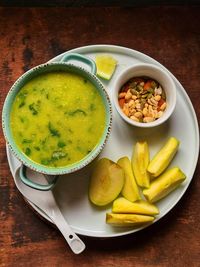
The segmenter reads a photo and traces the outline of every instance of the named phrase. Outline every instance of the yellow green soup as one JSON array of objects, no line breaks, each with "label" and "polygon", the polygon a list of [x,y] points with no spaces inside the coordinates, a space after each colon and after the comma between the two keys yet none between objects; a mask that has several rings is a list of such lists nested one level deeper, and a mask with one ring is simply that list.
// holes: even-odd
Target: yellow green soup
[{"label": "yellow green soup", "polygon": [[15,142],[23,153],[32,160],[40,164],[50,166],[48,167],[66,166],[79,161],[88,155],[94,149],[103,133],[105,126],[105,109],[102,98],[97,90],[91,82],[84,78],[78,75],[66,72],[53,72],[40,75],[30,81],[21,88],[15,99],[12,107],[10,120],[12,132]]}]

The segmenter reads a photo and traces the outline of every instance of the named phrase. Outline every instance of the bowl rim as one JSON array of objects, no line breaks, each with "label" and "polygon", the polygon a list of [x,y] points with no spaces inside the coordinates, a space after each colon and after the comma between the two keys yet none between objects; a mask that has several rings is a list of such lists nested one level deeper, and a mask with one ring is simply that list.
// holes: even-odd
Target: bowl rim
[{"label": "bowl rim", "polygon": [[[97,157],[104,147],[110,134],[112,125],[112,107],[110,98],[104,86],[98,78],[93,74],[84,68],[80,66],[75,65],[71,63],[61,62],[48,62],[43,64],[38,65],[32,68],[20,76],[14,83],[10,88],[4,101],[2,112],[2,127],[4,136],[7,144],[14,156],[23,164],[27,167],[33,170],[44,174],[51,175],[61,175],[75,172],[83,168],[93,161]],[[105,127],[100,139],[96,145],[90,153],[79,161],[69,165],[60,167],[49,167],[38,163],[32,160],[23,153],[18,147],[15,142],[11,132],[10,125],[10,113],[12,104],[15,97],[16,89],[17,92],[21,89],[23,85],[19,86],[28,76],[31,79],[43,73],[52,72],[58,70],[49,70],[50,66],[58,67],[62,67],[67,69],[62,71],[70,71],[76,73],[76,70],[79,75],[86,76],[101,93],[101,95],[104,105],[105,109],[106,117]],[[44,71],[38,73],[36,72],[41,69]],[[18,86],[20,88],[17,90]],[[36,75],[32,74],[36,73]]]},{"label": "bowl rim", "polygon": [[[149,128],[158,126],[162,124],[167,121],[172,114],[175,108],[176,104],[177,95],[176,90],[176,86],[172,78],[168,72],[165,69],[153,64],[147,63],[137,63],[132,65],[127,68],[119,75],[114,84],[112,97],[114,104],[115,108],[120,116],[124,120],[129,124],[140,128]],[[119,86],[118,83],[119,85],[120,80],[122,80],[124,76],[128,74],[129,72],[133,71],[138,68],[147,68],[161,72],[168,80],[171,85],[173,97],[169,107],[171,109],[167,109],[168,112],[163,114],[162,117],[161,117],[156,120],[155,121],[146,123],[138,122],[132,120],[125,115],[121,109],[118,102],[118,92],[119,92],[122,85],[132,77],[138,77],[138,75],[134,76],[134,74]],[[149,76],[144,74],[143,76],[145,76],[149,77]],[[150,78],[154,79],[155,78],[151,77]]]}]

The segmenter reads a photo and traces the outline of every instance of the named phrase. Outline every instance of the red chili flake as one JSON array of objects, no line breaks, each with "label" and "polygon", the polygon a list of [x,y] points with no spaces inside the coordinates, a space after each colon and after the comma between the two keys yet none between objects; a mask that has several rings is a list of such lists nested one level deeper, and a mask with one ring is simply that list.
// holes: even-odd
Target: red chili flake
[{"label": "red chili flake", "polygon": [[150,89],[152,85],[152,80],[147,80],[149,81],[145,82],[143,89],[146,90]]},{"label": "red chili flake", "polygon": [[165,101],[161,98],[158,102],[158,105],[160,108]]},{"label": "red chili flake", "polygon": [[119,98],[119,104],[122,109],[123,107],[125,102],[125,98],[121,98],[120,100]]}]

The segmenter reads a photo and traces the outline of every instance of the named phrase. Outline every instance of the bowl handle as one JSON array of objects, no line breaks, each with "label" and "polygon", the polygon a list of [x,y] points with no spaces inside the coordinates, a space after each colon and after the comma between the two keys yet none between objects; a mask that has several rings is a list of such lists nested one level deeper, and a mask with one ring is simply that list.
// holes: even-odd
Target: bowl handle
[{"label": "bowl handle", "polygon": [[82,55],[81,55],[77,53],[71,53],[64,55],[61,60],[61,62],[67,62],[71,60],[76,60],[81,62],[84,63],[90,67],[91,71],[91,73],[95,75],[96,73],[96,66],[95,62],[91,59]]},{"label": "bowl handle", "polygon": [[34,189],[36,189],[42,191],[47,191],[52,189],[55,185],[58,178],[58,176],[54,176],[54,177],[51,182],[48,182],[48,184],[44,185],[36,183],[29,179],[26,174],[26,168],[27,168],[26,166],[22,164],[22,165],[19,170],[19,177],[24,184]]}]

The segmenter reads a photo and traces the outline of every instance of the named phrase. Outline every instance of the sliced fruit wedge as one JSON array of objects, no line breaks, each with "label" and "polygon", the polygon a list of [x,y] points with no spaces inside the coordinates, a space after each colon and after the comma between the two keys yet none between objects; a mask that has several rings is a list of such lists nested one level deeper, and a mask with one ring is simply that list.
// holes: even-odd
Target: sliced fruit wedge
[{"label": "sliced fruit wedge", "polygon": [[159,210],[158,209],[155,205],[143,200],[139,200],[134,202],[129,201],[126,199],[122,197],[118,198],[113,202],[112,212],[115,213],[130,213],[148,215],[155,215],[159,214]]},{"label": "sliced fruit wedge", "polygon": [[177,151],[179,146],[179,142],[175,137],[171,137],[153,158],[150,162],[148,166],[147,171],[150,173],[151,177],[156,177],[160,175],[168,166],[172,160],[175,155]]},{"label": "sliced fruit wedge", "polygon": [[102,78],[108,80],[111,78],[115,70],[117,64],[117,60],[115,59],[110,55],[97,55],[95,61],[97,68],[97,75]]},{"label": "sliced fruit wedge", "polygon": [[154,219],[154,217],[152,216],[143,215],[133,214],[123,214],[107,213],[106,216],[106,222],[107,224],[111,224],[115,226],[136,226],[143,225],[143,224],[152,222]]},{"label": "sliced fruit wedge", "polygon": [[153,203],[165,197],[166,196],[180,185],[186,178],[185,174],[181,171],[179,167],[174,167],[166,171],[157,178],[151,183],[149,188],[143,190],[143,193],[146,198],[148,201]]},{"label": "sliced fruit wedge", "polygon": [[89,198],[93,204],[97,205],[98,206],[103,206],[108,204],[117,198],[117,197],[121,191],[124,184],[124,172],[122,168],[114,162],[106,158],[101,158],[97,163],[92,174],[89,187]]},{"label": "sliced fruit wedge", "polygon": [[128,157],[121,157],[117,162],[117,163],[124,171],[125,176],[125,180],[123,188],[121,193],[127,200],[131,201],[135,201],[139,199],[141,199],[140,192],[134,177],[131,165],[131,163]]},{"label": "sliced fruit wedge", "polygon": [[137,183],[139,186],[148,188],[150,184],[150,176],[148,172],[147,173],[147,169],[149,162],[149,148],[147,142],[143,141],[138,141],[140,142],[137,142],[133,150],[132,159],[131,158],[133,172],[136,179]]}]

